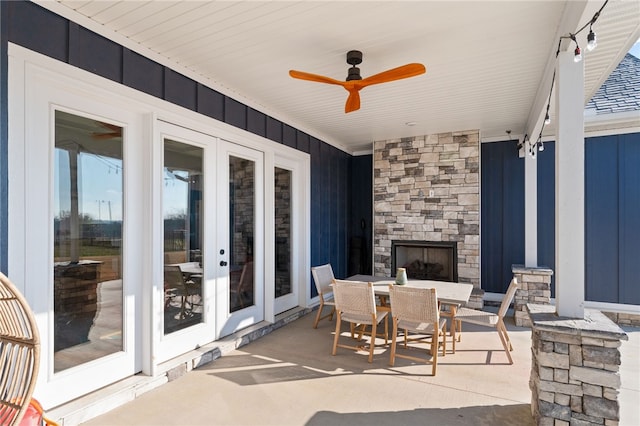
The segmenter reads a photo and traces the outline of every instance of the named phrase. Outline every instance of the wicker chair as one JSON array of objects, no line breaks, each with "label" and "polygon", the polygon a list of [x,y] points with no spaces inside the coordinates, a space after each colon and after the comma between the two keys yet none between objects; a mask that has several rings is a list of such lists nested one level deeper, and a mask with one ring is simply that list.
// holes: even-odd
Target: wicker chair
[{"label": "wicker chair", "polygon": [[[415,288],[393,285],[389,285],[389,293],[393,324],[390,360],[390,365],[394,366],[396,357],[432,364],[432,375],[436,375],[438,352],[438,347],[440,343],[440,336],[442,336],[442,356],[445,356],[446,336],[446,319],[440,318],[436,290],[432,288]],[[422,358],[412,355],[396,353],[398,329],[404,329],[404,349],[417,350],[406,346],[408,342],[424,342],[429,338],[430,344],[431,361],[427,357]],[[414,333],[420,337],[410,337],[410,333]]]},{"label": "wicker chair", "polygon": [[12,282],[0,272],[0,425],[19,425],[29,407],[37,379],[40,359],[40,339],[34,316],[25,299]]},{"label": "wicker chair", "polygon": [[[376,332],[378,323],[387,318],[388,310],[377,307],[375,301],[375,296],[373,286],[371,282],[363,282],[339,280],[333,280],[333,289],[335,300],[335,307],[337,314],[337,319],[332,354],[336,355],[337,347],[345,348],[355,350],[360,350],[362,346],[354,346],[343,344],[339,344],[339,339],[341,332],[341,321],[346,321],[352,324],[367,325],[371,325],[371,337],[369,347],[369,352],[368,363],[372,362],[375,343],[375,338],[380,335]],[[387,321],[385,321],[385,329],[384,333],[385,345],[388,343],[387,337],[388,331]],[[364,327],[361,327],[358,337],[359,341],[362,337]],[[353,326],[351,332],[353,336]]]},{"label": "wicker chair", "polygon": [[473,323],[473,324],[495,328],[498,334],[510,364],[514,364],[510,352],[513,348],[506,329],[503,319],[515,295],[518,285],[516,278],[513,278],[504,296],[497,314],[489,312],[467,308],[463,307],[457,310],[455,317],[456,320],[463,322]]},{"label": "wicker chair", "polygon": [[[330,264],[323,265],[311,268],[312,275],[314,280],[320,301],[320,305],[314,322],[313,329],[317,328],[319,320],[327,318],[331,321],[335,312],[335,304],[333,300],[333,290],[331,285],[335,277],[334,276],[332,268]],[[323,308],[326,306],[331,306],[331,311],[322,317]]]}]

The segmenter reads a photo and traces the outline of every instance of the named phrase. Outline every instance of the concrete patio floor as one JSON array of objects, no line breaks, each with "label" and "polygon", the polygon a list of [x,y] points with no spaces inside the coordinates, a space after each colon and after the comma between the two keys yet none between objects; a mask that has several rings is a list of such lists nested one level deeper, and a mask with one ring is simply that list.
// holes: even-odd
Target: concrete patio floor
[{"label": "concrete patio floor", "polygon": [[[378,338],[373,364],[367,363],[367,354],[339,348],[336,356],[331,355],[335,321],[322,320],[317,330],[312,328],[315,311],[261,338],[158,388],[145,393],[133,401],[84,423],[88,426],[111,425],[424,425],[535,425],[531,415],[529,381],[531,362],[531,329],[518,327],[508,318],[507,325],[514,347],[514,365],[508,364],[495,330],[465,324],[461,343],[457,344],[456,353],[439,357],[437,376],[431,376],[431,366],[397,358],[395,367],[389,367],[389,348]],[[621,425],[640,425],[640,328],[625,328],[630,340],[622,345]],[[343,324],[343,339],[348,341],[347,324]]]}]

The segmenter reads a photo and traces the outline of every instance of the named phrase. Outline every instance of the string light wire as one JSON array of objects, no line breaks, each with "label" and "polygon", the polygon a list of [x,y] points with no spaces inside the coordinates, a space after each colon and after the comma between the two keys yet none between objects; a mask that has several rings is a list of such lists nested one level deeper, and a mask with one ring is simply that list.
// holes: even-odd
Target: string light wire
[{"label": "string light wire", "polygon": [[[559,40],[555,56],[558,57],[561,48],[561,44],[564,39],[569,39],[576,43],[576,48],[574,51],[574,61],[579,62],[582,58],[581,51],[577,41],[576,36],[588,27],[589,27],[587,50],[590,51],[594,49],[597,45],[596,36],[592,29],[593,24],[595,24],[601,13],[607,4],[609,0],[605,0],[605,1],[599,10],[594,14],[592,18],[574,33],[571,33],[567,36],[561,36]],[[538,151],[544,151],[544,145],[542,141],[542,137],[545,126],[546,125],[550,124],[550,119],[549,112],[554,85],[555,82],[556,70],[554,69],[546,110],[545,119],[543,123],[538,137],[536,143],[532,145],[529,151],[533,158],[535,158],[536,147]]]}]

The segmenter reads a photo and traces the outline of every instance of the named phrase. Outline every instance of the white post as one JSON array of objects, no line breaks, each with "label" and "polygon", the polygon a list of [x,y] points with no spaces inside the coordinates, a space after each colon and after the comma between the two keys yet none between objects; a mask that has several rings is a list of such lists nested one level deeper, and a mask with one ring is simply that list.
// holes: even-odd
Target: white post
[{"label": "white post", "polygon": [[526,146],[524,159],[525,167],[524,179],[525,211],[524,215],[525,225],[525,267],[530,268],[538,267],[537,252],[537,161],[529,155]]},{"label": "white post", "polygon": [[585,263],[584,224],[584,183],[585,179],[584,158],[584,62],[575,63],[573,50],[559,53],[556,86],[556,108],[557,116],[555,171],[556,235],[555,239],[556,253],[556,311],[559,316],[584,319],[585,277],[584,271]]}]

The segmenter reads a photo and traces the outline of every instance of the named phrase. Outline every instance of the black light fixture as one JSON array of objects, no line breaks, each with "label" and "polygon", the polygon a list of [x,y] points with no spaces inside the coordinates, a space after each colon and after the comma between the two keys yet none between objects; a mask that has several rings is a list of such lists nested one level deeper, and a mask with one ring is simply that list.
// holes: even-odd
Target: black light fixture
[{"label": "black light fixture", "polygon": [[587,51],[591,51],[595,49],[597,45],[597,42],[596,35],[590,27],[590,31],[587,37]]}]

